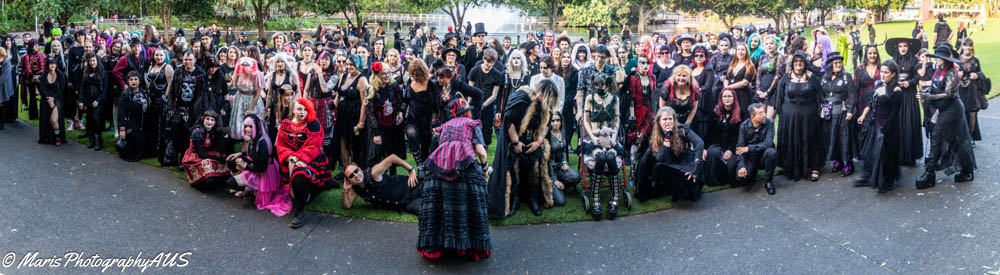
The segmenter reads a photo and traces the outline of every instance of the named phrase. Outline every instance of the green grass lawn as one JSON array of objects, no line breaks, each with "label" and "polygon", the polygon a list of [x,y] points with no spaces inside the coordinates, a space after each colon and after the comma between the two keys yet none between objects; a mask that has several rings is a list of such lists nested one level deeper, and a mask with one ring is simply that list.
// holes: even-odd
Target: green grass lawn
[{"label": "green grass lawn", "polygon": [[[1000,19],[988,19],[985,32],[980,32],[978,26],[975,33],[971,32],[968,34],[975,43],[975,56],[980,60],[982,69],[987,77],[998,76],[997,73],[1000,73],[1000,27]],[[894,21],[875,25],[876,37],[876,43],[881,43],[885,38],[904,37],[908,38],[912,37],[911,33],[916,21]],[[924,28],[929,40],[933,40],[933,28],[937,20],[932,20],[924,21]],[[1000,95],[1000,87],[993,87],[987,97],[990,98]],[[887,55],[884,46],[878,48],[883,61],[892,58]],[[953,32],[957,32],[957,18],[947,19],[953,30]],[[868,41],[868,32],[867,28],[861,28],[861,33],[862,41]],[[831,34],[831,39],[836,47],[839,34],[833,33],[833,30],[828,29]],[[806,34],[808,34],[816,27],[806,28]],[[844,63],[850,67],[849,59]],[[930,46],[933,47],[933,41],[930,41]],[[959,45],[953,45],[958,50]],[[951,43],[956,41],[953,37]],[[853,67],[848,69],[853,72]],[[850,58],[844,52],[846,58]],[[811,34],[806,36],[811,38]]]}]

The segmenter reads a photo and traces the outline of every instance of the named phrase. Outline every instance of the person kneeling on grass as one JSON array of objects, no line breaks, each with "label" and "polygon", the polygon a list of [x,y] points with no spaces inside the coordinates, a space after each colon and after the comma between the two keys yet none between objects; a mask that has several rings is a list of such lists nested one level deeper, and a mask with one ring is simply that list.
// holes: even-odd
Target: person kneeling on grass
[{"label": "person kneeling on grass", "polygon": [[291,211],[291,202],[288,188],[281,188],[281,182],[280,167],[276,159],[273,144],[269,136],[265,131],[266,127],[263,120],[255,114],[249,114],[243,121],[241,135],[244,141],[240,152],[232,154],[227,157],[227,166],[233,172],[233,176],[227,183],[227,187],[236,191],[238,197],[250,192],[254,192],[255,202],[258,210],[268,209],[277,216],[283,216]]},{"label": "person kneeling on grass", "polygon": [[[377,207],[397,210],[402,209],[409,213],[418,214],[421,208],[423,187],[422,183],[418,181],[416,173],[413,167],[397,156],[392,154],[370,168],[363,169],[353,162],[345,166],[344,173],[344,191],[342,199],[342,207],[349,210],[356,199],[360,196],[368,203]],[[388,170],[395,169],[395,165],[403,167],[409,172],[407,176],[385,175]]]}]

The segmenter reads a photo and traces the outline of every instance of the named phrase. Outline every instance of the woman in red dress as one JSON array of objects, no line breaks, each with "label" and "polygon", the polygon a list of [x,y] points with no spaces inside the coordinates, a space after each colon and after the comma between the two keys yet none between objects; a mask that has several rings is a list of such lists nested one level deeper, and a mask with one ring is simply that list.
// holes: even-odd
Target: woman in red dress
[{"label": "woman in red dress", "polygon": [[276,145],[278,156],[278,161],[281,168],[282,185],[286,188],[291,188],[293,219],[289,225],[292,229],[301,227],[305,221],[305,205],[324,188],[331,178],[329,166],[327,158],[322,150],[322,144],[324,132],[322,127],[316,118],[316,114],[313,103],[305,98],[298,98],[293,106],[291,120],[286,119],[281,122],[278,131]]},{"label": "woman in red dress", "polygon": [[225,134],[222,130],[220,124],[221,120],[220,115],[213,110],[208,110],[202,115],[201,124],[195,127],[192,131],[190,139],[190,144],[184,155],[182,163],[183,169],[187,175],[189,183],[192,187],[200,189],[219,184],[220,185],[226,182],[231,175],[230,171],[226,164],[226,156],[220,152],[220,149],[225,147],[223,138]]}]

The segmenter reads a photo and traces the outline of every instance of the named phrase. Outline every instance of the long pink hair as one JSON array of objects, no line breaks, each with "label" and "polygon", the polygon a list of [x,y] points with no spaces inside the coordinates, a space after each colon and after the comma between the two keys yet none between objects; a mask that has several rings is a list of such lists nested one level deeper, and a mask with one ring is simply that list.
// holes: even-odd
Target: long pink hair
[{"label": "long pink hair", "polygon": [[[261,88],[263,85],[263,79],[259,70],[256,60],[250,57],[243,57],[239,59],[239,60],[233,74],[232,81],[234,86],[239,83],[240,80],[245,79],[249,79],[253,84],[255,89]],[[245,66],[245,64],[249,64],[249,66]]]}]

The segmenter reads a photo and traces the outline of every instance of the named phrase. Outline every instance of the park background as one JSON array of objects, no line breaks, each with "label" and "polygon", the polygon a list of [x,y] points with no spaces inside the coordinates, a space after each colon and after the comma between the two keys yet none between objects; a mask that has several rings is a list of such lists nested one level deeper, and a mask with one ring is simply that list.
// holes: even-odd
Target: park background
[{"label": "park background", "polygon": [[[923,20],[930,39],[935,20],[930,18],[934,11],[947,11],[952,28],[957,31],[957,22],[985,22],[970,27],[969,35],[976,43],[976,53],[988,78],[1000,70],[1000,18],[1000,0],[808,0],[480,0],[336,0],[328,1],[282,0],[104,0],[85,1],[64,0],[2,0],[0,11],[0,33],[37,32],[45,18],[53,18],[64,27],[71,24],[82,26],[96,22],[100,30],[113,25],[119,31],[137,29],[146,23],[171,34],[181,27],[191,34],[195,26],[217,24],[223,32],[230,25],[237,31],[249,31],[251,38],[277,31],[297,31],[309,38],[318,26],[339,25],[343,27],[361,22],[372,31],[379,25],[386,29],[389,48],[394,42],[392,32],[397,23],[402,23],[403,37],[412,24],[436,27],[438,36],[442,38],[448,26],[464,26],[466,22],[485,22],[492,37],[512,36],[516,45],[527,33],[547,30],[566,31],[575,39],[588,37],[587,26],[593,24],[609,26],[609,34],[619,34],[624,24],[632,28],[633,38],[653,32],[669,34],[691,32],[720,32],[736,25],[754,24],[760,27],[774,26],[777,30],[799,29],[807,33],[818,27],[827,28],[835,45],[846,32],[838,32],[841,23],[862,22],[867,19],[874,21],[878,44],[888,37],[910,37],[916,20]],[[417,216],[401,212],[377,209],[359,201],[352,210],[340,208],[341,192],[329,191],[308,206],[310,210],[371,219],[410,222],[416,222]],[[545,210],[543,216],[535,217],[525,211],[503,220],[493,222],[497,225],[586,221],[578,194],[569,191],[567,205]],[[633,215],[673,208],[668,199],[658,199],[635,205],[621,215]],[[105,132],[105,151],[115,153],[113,133]],[[1000,96],[1000,88],[993,88],[988,97]],[[143,163],[159,167],[155,159],[144,159]],[[705,187],[707,193],[729,187]],[[162,167],[176,171],[178,177],[184,179],[184,173],[173,168]],[[861,27],[861,37],[868,38],[868,30]],[[36,126],[38,121],[28,121],[26,112],[20,117]],[[571,166],[577,167],[578,160],[571,156]],[[66,135],[74,138],[80,131],[72,131]],[[880,48],[883,59],[887,59],[884,48]]]}]

